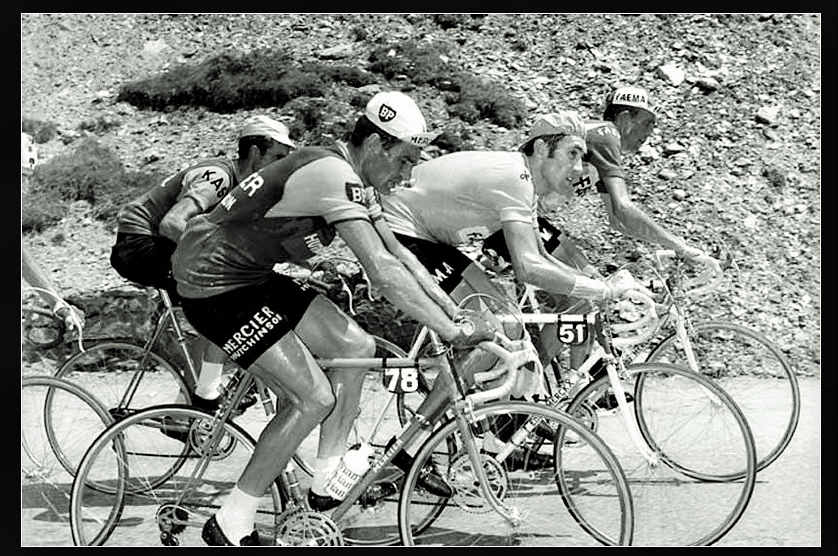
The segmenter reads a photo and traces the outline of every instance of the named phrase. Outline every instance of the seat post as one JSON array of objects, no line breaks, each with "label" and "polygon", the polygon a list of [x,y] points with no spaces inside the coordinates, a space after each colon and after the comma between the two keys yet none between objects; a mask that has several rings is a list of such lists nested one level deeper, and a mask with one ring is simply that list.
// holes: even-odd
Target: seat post
[{"label": "seat post", "polygon": [[192,389],[197,384],[198,374],[191,354],[188,348],[187,341],[182,329],[178,321],[170,295],[164,288],[156,288],[163,302],[175,333],[175,337],[183,353],[187,366],[191,381]]}]

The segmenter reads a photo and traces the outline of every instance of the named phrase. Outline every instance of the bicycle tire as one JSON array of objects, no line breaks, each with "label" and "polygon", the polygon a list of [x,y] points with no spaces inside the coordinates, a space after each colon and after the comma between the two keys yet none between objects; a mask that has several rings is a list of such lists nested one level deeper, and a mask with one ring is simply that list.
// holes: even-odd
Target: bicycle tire
[{"label": "bicycle tire", "polygon": [[[75,545],[149,546],[155,540],[166,546],[206,546],[201,537],[202,526],[215,512],[236,483],[255,446],[255,440],[241,427],[230,420],[221,424],[223,446],[232,446],[229,453],[214,452],[201,454],[208,449],[203,432],[211,429],[215,417],[195,409],[178,405],[149,407],[115,422],[95,440],[81,462],[72,489],[70,509],[70,528]],[[276,544],[276,521],[284,509],[279,488],[275,481],[266,494],[258,511],[256,527],[263,543]],[[160,423],[186,423],[188,434],[183,442],[160,431]],[[206,466],[202,471],[195,471],[200,464]],[[189,482],[195,472],[198,478]],[[103,482],[112,485],[103,489]]]},{"label": "bicycle tire", "polygon": [[[622,388],[634,398],[627,408],[632,411],[627,417],[636,423],[644,443],[656,457],[650,462],[633,441],[620,409],[600,411],[598,432],[619,459],[628,479],[635,503],[635,544],[654,546],[704,546],[713,544],[725,535],[742,516],[752,496],[756,474],[756,452],[747,420],[730,396],[719,386],[709,379],[688,369],[664,363],[641,363],[627,366],[621,380]],[[590,383],[575,396],[568,408],[571,414],[584,402],[600,408],[605,394],[611,391],[610,378],[606,375]]]},{"label": "bicycle tire", "polygon": [[[471,435],[495,427],[500,418],[507,423],[523,423],[534,419],[553,427],[558,437],[572,431],[580,440],[572,448],[569,443],[557,448],[559,459],[551,453],[528,452],[529,448],[543,443],[536,433],[529,433],[507,459],[498,462],[498,455],[491,455],[498,446],[485,434],[477,438],[489,482],[494,494],[508,503],[514,499],[520,521],[513,526],[488,506],[484,493],[478,487],[471,462],[465,454],[458,420],[448,421],[425,442],[418,452],[412,468],[406,475],[399,502],[399,529],[403,545],[427,544],[448,545],[568,545],[631,544],[634,519],[632,497],[620,464],[606,444],[582,424],[568,415],[543,404],[524,402],[495,402],[473,410],[466,417]],[[451,498],[443,500],[429,496],[417,487],[417,479],[426,465],[435,465],[455,492]],[[562,511],[567,506],[564,497],[575,497],[575,511],[586,514],[589,531],[579,526],[579,521]],[[416,518],[425,519],[430,504],[441,508],[434,522],[418,531],[415,527]],[[454,455],[448,454],[448,446],[452,443],[461,448]]]},{"label": "bicycle tire", "polygon": [[[63,378],[79,384],[99,399],[116,419],[150,406],[177,403],[191,404],[191,394],[181,374],[176,367],[159,354],[135,343],[126,340],[110,341],[98,342],[86,347],[84,352],[76,353],[65,361],[55,373],[56,377]],[[137,387],[129,395],[129,389],[134,381]]]},{"label": "bicycle tire", "polygon": [[[729,393],[748,419],[757,447],[758,471],[764,469],[778,458],[788,446],[798,425],[800,414],[800,397],[798,379],[790,363],[780,350],[762,333],[742,325],[723,321],[705,321],[693,324],[690,340],[699,366],[698,372],[713,379]],[[673,332],[660,341],[650,352],[646,360],[666,362],[687,366],[687,358],[676,336]]]},{"label": "bicycle tire", "polygon": [[[69,543],[69,532],[65,524],[69,522],[69,496],[73,477],[84,454],[90,444],[113,420],[110,415],[97,399],[78,385],[49,375],[23,376],[21,383],[21,532],[22,546],[38,546],[44,538],[43,529],[32,530],[29,524],[33,518],[48,528],[54,523],[61,525],[60,531],[66,530]],[[51,429],[47,427],[44,413],[46,396],[50,392],[62,407],[63,421],[54,423]],[[49,542],[54,543],[56,537],[50,533]]]}]

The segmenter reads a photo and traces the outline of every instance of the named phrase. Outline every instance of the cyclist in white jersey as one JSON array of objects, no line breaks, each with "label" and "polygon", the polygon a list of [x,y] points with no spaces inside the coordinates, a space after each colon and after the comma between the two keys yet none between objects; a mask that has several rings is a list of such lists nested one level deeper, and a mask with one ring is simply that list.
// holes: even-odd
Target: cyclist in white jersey
[{"label": "cyclist in white jersey", "polygon": [[[326,511],[340,503],[325,492],[324,482],[346,451],[346,439],[357,412],[363,382],[355,371],[337,370],[324,373],[314,358],[371,357],[375,349],[374,339],[329,299],[272,269],[277,262],[305,263],[338,234],[354,253],[374,285],[399,309],[439,333],[443,339],[459,346],[472,346],[489,337],[485,331],[475,331],[473,324],[452,321],[456,307],[421,266],[394,238],[385,223],[377,199],[405,180],[434,134],[427,133],[424,117],[412,99],[399,92],[376,93],[357,122],[348,144],[340,143],[332,148],[304,147],[251,175],[225,196],[212,212],[191,218],[175,252],[172,264],[186,317],[199,332],[224,349],[227,355],[283,397],[284,402],[263,432],[235,488],[204,527],[203,538],[208,545],[254,545],[260,541],[253,527],[260,500],[309,433],[320,423],[320,439],[308,501],[314,510]],[[424,473],[424,486],[450,496],[451,490],[438,475],[435,482]]]},{"label": "cyclist in white jersey", "polygon": [[[500,232],[504,234],[516,278],[550,292],[593,300],[601,300],[623,295],[625,284],[613,288],[601,279],[587,275],[553,257],[546,249],[539,235],[537,212],[544,199],[554,195],[567,199],[574,196],[573,183],[579,179],[583,171],[582,159],[586,152],[584,121],[574,110],[538,116],[519,152],[456,152],[422,163],[414,168],[411,187],[397,191],[381,200],[385,218],[396,236],[428,269],[443,289],[457,301],[472,293],[500,293],[482,268],[459,249],[471,242],[478,242]],[[445,387],[437,382],[420,408],[423,415],[435,416],[445,402]],[[471,371],[494,363],[489,356],[477,361],[476,354],[468,366]],[[407,448],[409,453],[419,447],[415,444]]]},{"label": "cyclist in white jersey", "polygon": [[[245,177],[265,166],[285,156],[297,147],[289,137],[287,126],[262,114],[246,119],[239,133],[237,159],[218,157],[202,160],[176,173],[121,208],[118,217],[117,237],[110,256],[111,265],[122,277],[144,286],[161,288],[167,291],[176,305],[181,304],[172,275],[171,257],[188,220],[194,216],[212,210],[222,198]],[[196,407],[213,412],[219,403],[223,364],[227,355],[200,335],[190,346],[194,361],[200,361],[197,384],[193,393],[193,402]],[[240,409],[255,402],[255,398],[249,395]]]}]

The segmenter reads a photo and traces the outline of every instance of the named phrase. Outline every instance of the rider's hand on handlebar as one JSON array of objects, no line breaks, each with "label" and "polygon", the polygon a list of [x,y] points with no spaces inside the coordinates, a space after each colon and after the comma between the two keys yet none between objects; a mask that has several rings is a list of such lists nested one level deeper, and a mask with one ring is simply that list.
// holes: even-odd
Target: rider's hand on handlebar
[{"label": "rider's hand on handlebar", "polygon": [[85,313],[78,308],[65,303],[59,307],[54,311],[55,315],[63,320],[67,329],[70,330],[83,329],[85,324]]},{"label": "rider's hand on handlebar", "polygon": [[484,319],[481,319],[476,312],[466,309],[462,309],[455,320],[458,331],[457,335],[451,341],[451,346],[460,349],[474,347],[484,341],[492,341],[495,337],[495,328],[488,322]]}]

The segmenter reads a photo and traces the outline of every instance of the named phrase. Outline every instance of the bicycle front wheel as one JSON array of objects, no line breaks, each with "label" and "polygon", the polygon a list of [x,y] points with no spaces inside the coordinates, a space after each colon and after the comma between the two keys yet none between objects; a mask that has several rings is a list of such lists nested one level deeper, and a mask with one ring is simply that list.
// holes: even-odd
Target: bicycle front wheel
[{"label": "bicycle front wheel", "polygon": [[567,409],[571,415],[584,403],[596,408],[598,415],[598,433],[614,452],[626,473],[633,497],[636,518],[634,544],[648,546],[704,546],[716,542],[732,528],[745,511],[753,490],[756,472],[756,453],[748,424],[738,407],[724,390],[710,380],[685,368],[661,363],[641,363],[627,366],[619,382],[626,395],[625,413],[620,407],[614,408],[610,376],[603,376],[580,390]]},{"label": "bicycle front wheel", "polygon": [[[759,471],[764,469],[778,458],[789,444],[798,424],[800,412],[800,398],[798,380],[789,362],[779,349],[763,334],[739,324],[721,321],[707,321],[694,324],[689,339],[698,367],[693,370],[711,378],[731,396],[748,419],[756,445]],[[684,347],[674,333],[661,341],[648,355],[647,360],[689,366]]]},{"label": "bicycle front wheel", "polygon": [[[68,525],[71,484],[79,463],[88,447],[112,420],[105,408],[91,395],[76,384],[50,376],[27,376],[21,380],[21,536],[22,546],[38,546],[48,539],[53,545],[57,538],[66,533],[66,542],[70,542]],[[62,420],[53,421],[49,427],[44,413],[45,401],[49,394],[62,408]]]},{"label": "bicycle front wheel", "polygon": [[[98,398],[116,419],[150,406],[177,403],[189,404],[191,396],[182,377],[173,365],[154,352],[146,351],[144,347],[125,341],[107,341],[94,344],[69,358],[56,372],[55,376],[77,383]],[[60,407],[51,404],[52,411],[60,411]]]},{"label": "bicycle front wheel", "polygon": [[[219,426],[213,416],[188,407],[171,405],[148,408],[116,422],[95,440],[81,462],[72,490],[70,509],[70,525],[74,543],[78,545],[149,546],[206,546],[201,538],[202,526],[218,509],[235,484],[253,452],[255,443],[248,433],[235,423],[228,421]],[[256,527],[263,544],[276,545],[276,525],[283,508],[279,490],[275,482],[265,496],[257,514]],[[217,444],[210,442],[214,431],[219,435]]]},{"label": "bicycle front wheel", "polygon": [[[402,542],[407,545],[499,545],[532,546],[631,545],[633,530],[632,501],[628,485],[619,463],[604,442],[582,424],[564,413],[542,404],[522,402],[497,402],[481,407],[468,415],[468,436],[476,442],[487,481],[486,490],[481,487],[457,420],[450,421],[433,434],[418,452],[413,466],[406,476],[399,503],[399,525]],[[453,493],[449,499],[432,496],[417,486],[418,478],[432,467],[445,478]],[[428,515],[434,515],[434,522],[428,523]],[[452,452],[452,445],[460,448]]]}]

